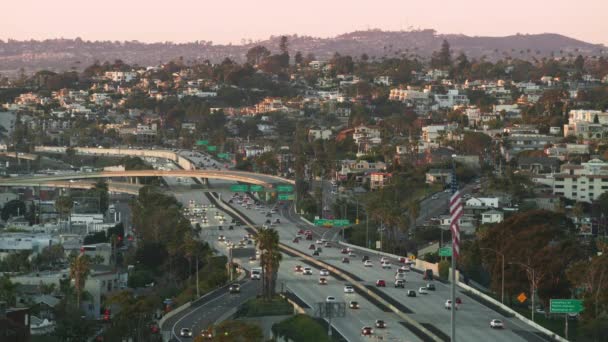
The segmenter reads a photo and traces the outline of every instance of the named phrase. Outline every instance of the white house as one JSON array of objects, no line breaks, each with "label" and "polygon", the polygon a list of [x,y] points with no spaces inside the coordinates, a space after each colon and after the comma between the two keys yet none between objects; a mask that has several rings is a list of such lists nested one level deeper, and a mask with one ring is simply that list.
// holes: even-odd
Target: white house
[{"label": "white house", "polygon": [[498,208],[499,206],[499,198],[497,197],[488,198],[476,197],[472,197],[465,202],[465,205],[469,207],[481,207]]},{"label": "white house", "polygon": [[503,221],[504,217],[504,215],[501,211],[495,210],[489,210],[489,211],[482,213],[481,222],[483,224],[499,223]]}]

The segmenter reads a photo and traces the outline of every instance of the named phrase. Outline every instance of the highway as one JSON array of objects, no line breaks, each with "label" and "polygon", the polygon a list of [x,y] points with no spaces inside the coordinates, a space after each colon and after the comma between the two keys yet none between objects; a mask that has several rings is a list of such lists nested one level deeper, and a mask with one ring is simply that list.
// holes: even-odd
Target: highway
[{"label": "highway", "polygon": [[[444,303],[449,297],[449,285],[434,280],[437,290],[426,295],[420,295],[414,298],[407,297],[404,290],[390,287],[394,278],[395,268],[387,270],[379,268],[379,257],[358,251],[357,257],[352,259],[350,264],[343,264],[341,260],[343,256],[338,248],[325,248],[318,259],[322,261],[358,276],[362,284],[374,287],[375,281],[381,279],[386,280],[388,287],[378,289],[384,294],[405,306],[406,310],[411,311],[410,316],[441,337],[449,337],[450,327],[450,312],[444,308]],[[462,341],[545,341],[537,331],[516,319],[505,317],[471,298],[457,288],[457,295],[464,301],[457,315],[458,325],[457,338]],[[292,242],[297,233],[299,222],[295,224],[285,222],[277,227],[282,243],[299,250],[310,255],[308,248],[310,243],[303,241],[297,244]],[[410,271],[407,275],[406,289],[416,289],[427,284],[422,278],[422,274]],[[256,210],[240,209],[256,223],[261,224],[266,220],[265,215]],[[494,330],[489,328],[489,321],[494,318],[498,318],[504,320],[506,326],[505,330]],[[360,259],[364,254],[369,256],[374,263],[374,267],[364,267]],[[336,228],[328,233],[325,237],[334,237],[338,236]],[[321,301],[325,293],[316,295],[316,301]],[[394,322],[390,326],[394,326],[397,320],[394,316],[389,322]],[[298,288],[299,292],[304,294],[306,290]],[[392,260],[393,265],[397,265],[397,260]],[[290,279],[289,275],[285,280],[288,284]],[[223,196],[229,196],[229,192],[225,192]],[[315,228],[317,232],[325,228]],[[284,275],[284,271],[280,271],[280,277]]]},{"label": "highway", "polygon": [[[347,272],[361,284],[391,303],[395,303],[403,312],[445,341],[450,332],[449,311],[444,308],[444,303],[449,297],[449,286],[435,280],[436,291],[429,291],[429,295],[419,295],[415,298],[407,297],[404,290],[391,287],[395,269],[387,270],[379,268],[379,257],[359,250],[348,265],[343,263],[340,248],[324,248],[318,260]],[[305,266],[300,258],[284,254],[284,259],[279,270],[279,284],[292,292],[310,307],[309,312],[313,315],[315,303],[323,302],[327,296],[331,295],[346,301],[354,297],[362,305],[360,310],[346,310],[346,317],[331,320],[337,330],[350,341],[366,340],[360,336],[360,330],[363,325],[372,326],[375,319],[382,319],[388,322],[388,328],[382,332],[388,340],[405,341],[416,341],[421,340],[420,334],[402,324],[403,320],[393,312],[387,311],[359,293],[352,295],[345,295],[341,290],[345,284],[334,275],[329,278],[329,285],[323,286],[318,284],[318,271],[313,271],[313,275],[305,277],[292,271],[296,263]],[[457,338],[461,341],[544,341],[546,338],[529,326],[516,319],[506,317],[481,304],[458,289],[457,294],[463,301],[457,314]],[[268,181],[248,173],[236,173],[232,171],[215,169],[218,171],[164,171],[151,174],[157,176],[202,177],[215,179],[212,185],[246,179],[258,184]],[[279,233],[281,243],[309,255],[309,242],[294,243],[293,239],[304,224],[296,217],[284,209],[280,212],[287,215],[274,214],[272,219],[280,218],[282,223],[275,227]],[[427,198],[423,204],[427,210],[421,214],[421,219],[441,215],[447,205],[448,193],[438,193],[438,199],[434,200]],[[213,317],[205,318],[200,314],[192,314],[192,320],[185,319],[181,322],[176,324],[175,328],[185,325],[199,329],[206,327]],[[236,206],[259,227],[266,221],[267,207],[261,210],[247,209]],[[416,289],[427,284],[419,272],[407,272],[406,289]],[[314,231],[333,241],[339,237],[337,229],[326,230],[315,226]],[[506,330],[493,330],[489,328],[489,321],[497,317],[505,322]],[[228,307],[234,298],[229,296],[223,296],[216,300],[212,306]],[[240,229],[226,232],[226,237],[236,241],[242,237],[244,231]],[[192,190],[180,193],[181,201],[188,200],[188,196],[201,196],[201,191]],[[360,258],[367,254],[373,262],[373,267],[364,267]],[[375,288],[374,283],[379,279],[387,280],[387,288]],[[220,190],[222,198],[226,200],[233,195],[228,190]],[[204,160],[204,157],[187,155],[193,162],[198,163],[197,159]],[[95,174],[96,177],[106,177],[107,173]],[[85,177],[81,174],[75,178],[96,178],[93,176]],[[68,177],[49,180],[72,179]],[[206,235],[208,241],[214,235]],[[397,260],[392,260],[393,265],[397,265]]]}]

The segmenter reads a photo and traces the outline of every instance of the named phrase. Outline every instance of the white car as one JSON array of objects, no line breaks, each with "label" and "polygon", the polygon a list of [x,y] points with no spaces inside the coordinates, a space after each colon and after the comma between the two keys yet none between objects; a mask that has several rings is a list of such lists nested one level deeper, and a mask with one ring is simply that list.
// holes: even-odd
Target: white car
[{"label": "white car", "polygon": [[399,269],[399,271],[407,272],[411,271],[411,267],[406,265],[402,266]]},{"label": "white car", "polygon": [[490,323],[490,327],[494,329],[500,329],[504,328],[504,325],[502,321],[498,319],[492,319]]},{"label": "white car", "polygon": [[303,270],[302,274],[305,275],[312,275],[312,269],[309,267],[305,267]]},{"label": "white car", "polygon": [[428,289],[427,291],[426,287],[421,287],[418,289],[418,293],[421,294],[428,294]]},{"label": "white car", "polygon": [[319,239],[317,239],[316,242],[316,244],[323,244],[323,240]]},{"label": "white car", "polygon": [[381,263],[387,262],[390,260],[386,257],[382,257],[380,260]]},{"label": "white car", "polygon": [[336,298],[333,296],[328,296],[327,295],[326,300],[327,303],[336,302]]},{"label": "white car", "polygon": [[354,293],[354,289],[353,286],[349,285],[345,285],[347,286],[344,286],[344,293]]},{"label": "white car", "polygon": [[373,265],[371,261],[370,260],[366,260],[364,263],[364,266],[367,267],[372,267]]},{"label": "white car", "polygon": [[320,276],[329,276],[329,271],[326,269],[321,269],[320,272]]},{"label": "white car", "polygon": [[[444,305],[445,309],[450,310],[452,307],[452,301],[448,299],[448,301],[447,299]],[[458,306],[456,303],[455,308],[457,310],[458,310]]]},{"label": "white car", "polygon": [[351,250],[348,254],[350,258],[351,257],[352,259],[352,257],[356,257],[356,254],[352,251]]},{"label": "white car", "polygon": [[382,268],[385,269],[391,269],[391,265],[390,262],[387,261],[382,263]]},{"label": "white car", "polygon": [[190,329],[186,328],[181,328],[180,331],[180,337],[192,337],[192,331]]}]

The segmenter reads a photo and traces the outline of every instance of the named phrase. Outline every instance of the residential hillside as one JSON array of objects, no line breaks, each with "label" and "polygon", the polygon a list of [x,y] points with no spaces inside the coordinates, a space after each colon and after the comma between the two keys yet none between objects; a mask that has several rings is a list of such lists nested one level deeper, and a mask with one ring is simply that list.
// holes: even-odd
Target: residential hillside
[{"label": "residential hillside", "polygon": [[[293,55],[298,50],[305,55],[312,54],[318,59],[327,59],[336,52],[357,57],[365,53],[372,59],[396,56],[418,56],[426,59],[434,51],[438,50],[442,41],[447,38],[454,52],[464,51],[471,57],[495,60],[510,57],[525,59],[581,55],[598,55],[607,53],[605,46],[592,44],[557,34],[516,35],[503,37],[475,37],[452,34],[440,34],[431,29],[411,31],[392,31],[372,30],[351,32],[331,38],[318,38],[294,35],[289,37],[289,48]],[[196,60],[218,62],[226,58],[242,61],[248,49],[256,45],[263,45],[274,51],[278,50],[280,36],[273,36],[266,40],[256,42],[243,40],[241,45],[217,45],[207,41],[197,41],[189,43],[143,43],[136,41],[87,41],[80,39],[53,39],[41,41],[0,40],[0,73],[7,75],[15,75],[21,67],[28,71],[44,69],[59,71],[74,69],[80,70],[96,61],[108,61],[120,59],[130,64],[153,65],[181,57],[187,62]]]}]

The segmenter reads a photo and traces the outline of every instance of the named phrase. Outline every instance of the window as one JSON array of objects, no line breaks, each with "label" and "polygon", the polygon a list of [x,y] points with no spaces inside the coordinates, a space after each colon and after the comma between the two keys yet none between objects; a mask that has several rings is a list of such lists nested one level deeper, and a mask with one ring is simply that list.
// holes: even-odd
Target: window
[{"label": "window", "polygon": [[558,189],[563,189],[564,187],[564,185],[555,185],[555,188]]}]

